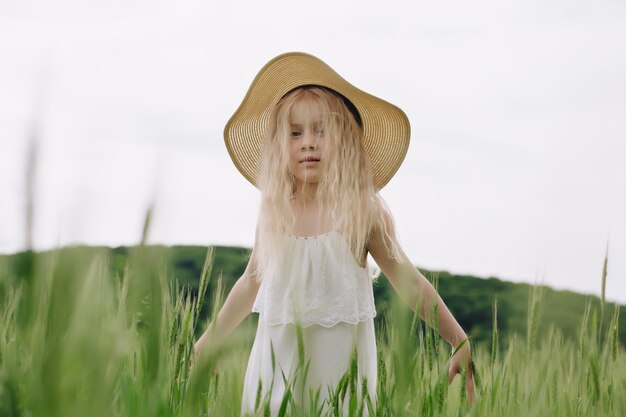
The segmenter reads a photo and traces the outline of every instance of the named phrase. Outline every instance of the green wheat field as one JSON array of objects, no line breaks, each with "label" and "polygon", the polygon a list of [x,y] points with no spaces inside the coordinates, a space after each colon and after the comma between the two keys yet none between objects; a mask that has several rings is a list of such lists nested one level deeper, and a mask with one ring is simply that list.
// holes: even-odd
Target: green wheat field
[{"label": "green wheat field", "polygon": [[[16,266],[10,257],[0,257],[0,416],[104,416],[239,416],[242,383],[255,330],[254,317],[247,319],[230,338],[226,347],[202,360],[193,357],[193,343],[207,323],[199,313],[205,297],[211,297],[214,317],[226,291],[219,279],[210,286],[216,290],[208,292],[213,256],[209,249],[199,281],[199,290],[194,293],[176,284],[161,253],[141,245],[132,249],[122,274],[112,274],[106,250],[61,249],[42,253],[28,252]],[[376,404],[349,402],[350,415],[407,416],[626,416],[626,355],[618,335],[619,310],[616,306],[587,304],[576,339],[567,338],[555,327],[544,337],[537,337],[541,292],[538,286],[529,293],[528,334],[499,338],[497,301],[493,301],[493,325],[490,343],[472,344],[477,387],[475,400],[469,404],[459,375],[450,386],[446,381],[450,349],[433,330],[424,326],[405,305],[393,304],[394,320],[384,320],[377,325],[379,372]],[[329,415],[337,415],[355,387],[354,372],[348,372],[332,398],[334,403]],[[314,406],[303,410],[287,395],[279,414],[289,416],[319,415]],[[270,415],[267,403],[258,402],[258,416]]]}]

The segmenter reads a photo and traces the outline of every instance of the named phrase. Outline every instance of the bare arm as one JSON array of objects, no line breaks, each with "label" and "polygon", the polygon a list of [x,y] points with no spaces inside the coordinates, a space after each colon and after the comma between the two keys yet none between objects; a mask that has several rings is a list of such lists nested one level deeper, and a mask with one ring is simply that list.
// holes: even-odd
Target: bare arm
[{"label": "bare arm", "polygon": [[395,259],[389,254],[384,242],[380,229],[375,229],[370,240],[368,250],[400,297],[414,312],[418,304],[420,308],[419,315],[429,326],[434,327],[434,305],[437,304],[439,333],[448,343],[454,347],[467,338],[466,334],[451,313],[438,293],[426,278],[419,272],[400,248],[400,260]]},{"label": "bare arm", "polygon": [[[399,253],[399,259],[394,258],[390,253],[385,242],[382,223],[372,230],[368,250],[402,300],[414,311],[418,305],[420,309],[419,315],[429,326],[434,327],[434,306],[437,305],[438,327],[439,333],[454,349],[468,337],[451,313],[435,289],[410,261],[402,249],[398,245]],[[473,371],[471,367],[471,356],[469,343],[464,343],[451,359],[448,379],[451,383],[456,374],[461,372],[461,368],[465,367],[468,371],[466,377],[467,382],[466,388],[469,401],[472,402],[474,393]],[[389,213],[385,212],[384,218],[380,220],[387,230],[393,230],[393,222]]]},{"label": "bare arm", "polygon": [[255,269],[256,261],[254,249],[248,264],[243,274],[237,281],[231,290],[226,299],[214,322],[209,325],[206,330],[195,344],[194,348],[197,355],[209,347],[213,348],[219,348],[228,337],[251,312],[260,284],[256,278]]}]

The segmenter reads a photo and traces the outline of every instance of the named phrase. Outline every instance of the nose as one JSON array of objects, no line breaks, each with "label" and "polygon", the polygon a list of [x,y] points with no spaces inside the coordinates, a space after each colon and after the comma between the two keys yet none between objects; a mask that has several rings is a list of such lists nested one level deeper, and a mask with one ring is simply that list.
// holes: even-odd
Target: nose
[{"label": "nose", "polygon": [[301,150],[305,151],[308,150],[315,150],[317,146],[317,139],[316,135],[309,131],[305,131],[301,142]]}]

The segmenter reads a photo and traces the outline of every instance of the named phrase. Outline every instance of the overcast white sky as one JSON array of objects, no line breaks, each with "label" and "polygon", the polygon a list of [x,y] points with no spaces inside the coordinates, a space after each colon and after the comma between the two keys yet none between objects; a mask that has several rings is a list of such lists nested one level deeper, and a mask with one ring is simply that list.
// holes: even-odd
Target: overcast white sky
[{"label": "overcast white sky", "polygon": [[319,1],[311,2],[281,1],[0,1],[0,253],[11,253],[25,248],[25,171],[29,132],[35,119],[40,125],[34,245],[41,249],[72,243],[128,245],[139,241],[144,214],[151,201],[156,202],[150,243],[251,246],[260,194],[233,167],[223,143],[222,128],[242,99],[255,74],[270,59],[283,52],[298,50],[316,54],[358,87],[402,107],[412,123],[412,143],[403,166],[382,193],[393,210],[405,251],[419,267],[549,285],[598,295],[604,251],[609,240],[608,299],[626,302],[626,9],[624,1],[583,0],[565,1]]}]

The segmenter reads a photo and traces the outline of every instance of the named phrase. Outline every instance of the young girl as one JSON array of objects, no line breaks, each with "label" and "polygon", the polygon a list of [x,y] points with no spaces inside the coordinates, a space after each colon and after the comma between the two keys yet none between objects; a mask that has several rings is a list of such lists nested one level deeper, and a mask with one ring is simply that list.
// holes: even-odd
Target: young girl
[{"label": "young girl", "polygon": [[[277,413],[287,392],[293,402],[307,408],[313,403],[321,413],[327,411],[330,400],[343,375],[356,365],[358,385],[354,393],[366,392],[374,405],[376,401],[377,354],[373,320],[375,312],[371,275],[366,266],[367,254],[371,255],[399,295],[413,309],[420,305],[419,315],[432,326],[434,304],[438,306],[438,328],[442,337],[455,347],[468,338],[432,286],[416,269],[399,246],[391,214],[378,193],[397,171],[407,151],[409,140],[409,121],[400,109],[351,85],[319,59],[304,53],[288,53],[274,58],[259,72],[242,103],[225,128],[226,144],[233,161],[244,177],[261,190],[262,198],[255,242],[246,270],[233,287],[216,319],[195,344],[197,354],[208,346],[219,347],[250,312],[259,312],[258,328],[250,356],[243,386],[242,414],[254,414],[256,405],[268,400],[272,416]],[[451,360],[449,380],[466,365],[468,395],[471,401],[474,389],[468,343],[464,343]]]}]

